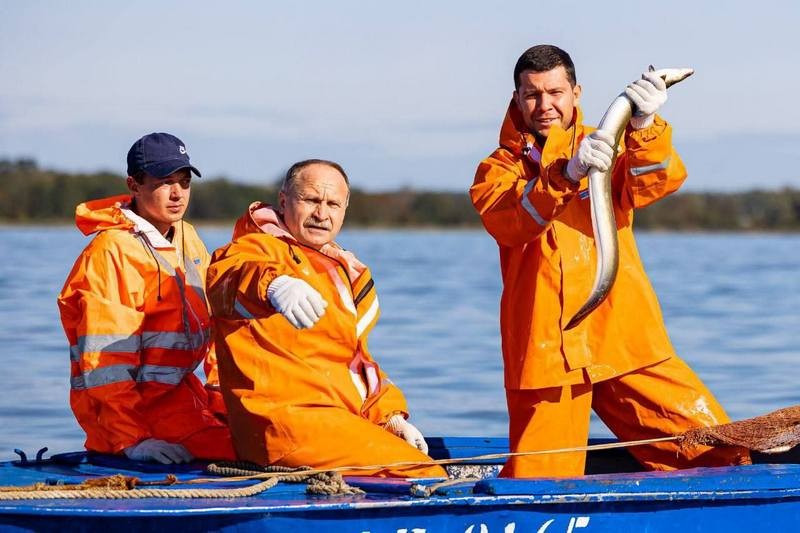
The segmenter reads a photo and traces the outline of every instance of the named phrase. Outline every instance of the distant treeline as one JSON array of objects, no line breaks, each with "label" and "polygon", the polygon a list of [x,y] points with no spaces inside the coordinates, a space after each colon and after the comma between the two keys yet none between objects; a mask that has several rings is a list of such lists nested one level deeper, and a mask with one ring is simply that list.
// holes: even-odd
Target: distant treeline
[{"label": "distant treeline", "polygon": [[[755,191],[736,193],[677,193],[637,213],[636,224],[637,229],[687,230],[747,230],[800,231],[800,189],[790,188],[777,191]],[[83,201],[127,192],[123,176],[110,173],[74,174],[42,169],[32,159],[15,160],[0,160],[0,221],[24,223],[69,221],[73,219],[75,206]],[[407,227],[435,226],[448,227],[476,227],[481,224],[465,192],[433,192],[406,190],[378,193],[370,193],[354,188],[347,214],[347,226],[378,227],[394,226]],[[257,200],[274,203],[277,195],[276,184],[270,183],[263,186],[240,184],[224,178],[202,179],[193,182],[189,218],[195,221],[229,222],[240,216],[250,203]],[[465,189],[470,181],[465,177]]]}]

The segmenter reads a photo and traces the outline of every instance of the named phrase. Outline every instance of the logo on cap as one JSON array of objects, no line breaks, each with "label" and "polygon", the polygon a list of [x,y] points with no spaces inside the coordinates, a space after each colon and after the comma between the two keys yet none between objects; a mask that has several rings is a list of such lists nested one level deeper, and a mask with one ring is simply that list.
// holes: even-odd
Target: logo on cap
[{"label": "logo on cap", "polygon": [[172,134],[163,133],[152,133],[144,136],[135,142],[129,151],[127,159],[129,176],[134,176],[138,173],[145,172],[149,175],[156,178],[164,178],[181,169],[188,169],[199,177],[200,173],[190,162],[189,156],[183,142]]}]

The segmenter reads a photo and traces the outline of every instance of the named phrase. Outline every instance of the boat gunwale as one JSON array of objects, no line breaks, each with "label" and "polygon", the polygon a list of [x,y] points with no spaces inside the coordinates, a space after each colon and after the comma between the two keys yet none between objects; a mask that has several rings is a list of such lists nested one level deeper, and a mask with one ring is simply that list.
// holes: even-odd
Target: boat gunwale
[{"label": "boat gunwale", "polygon": [[[544,491],[515,494],[501,494],[479,493],[464,495],[434,495],[428,498],[415,498],[409,495],[390,497],[381,493],[374,493],[363,496],[306,496],[307,501],[271,498],[269,492],[246,498],[218,499],[214,498],[180,499],[151,498],[137,499],[70,499],[20,500],[0,502],[0,515],[23,515],[74,516],[98,515],[107,516],[169,516],[215,514],[285,514],[333,511],[471,506],[519,506],[598,505],[637,502],[643,505],[670,502],[690,505],[705,502],[719,502],[724,505],[736,502],[800,500],[800,465],[754,465],[753,467],[729,467],[697,469],[696,475],[687,476],[685,471],[660,472],[658,477],[642,477],[641,473],[635,474],[617,474],[541,480],[498,480],[507,485],[534,488],[538,485],[543,489],[576,482],[597,489],[593,491]],[[742,468],[758,477],[780,482],[782,476],[798,480],[796,488],[779,486],[750,489],[742,488],[693,490],[613,491],[614,482],[639,482],[646,487],[648,480],[660,479],[669,481],[671,477],[718,483],[738,479],[743,488],[753,476],[742,475]],[[119,506],[123,502],[136,502],[137,509]],[[462,490],[469,487],[469,483],[456,486]],[[157,507],[141,508],[143,503]],[[472,482],[472,488],[482,482]],[[232,505],[219,505],[223,501]],[[292,496],[292,491],[283,495]]]}]

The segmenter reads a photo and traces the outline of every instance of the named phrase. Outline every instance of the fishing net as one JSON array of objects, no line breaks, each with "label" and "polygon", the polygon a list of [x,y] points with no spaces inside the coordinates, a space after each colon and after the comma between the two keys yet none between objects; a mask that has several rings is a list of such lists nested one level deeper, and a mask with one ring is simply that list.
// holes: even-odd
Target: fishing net
[{"label": "fishing net", "polygon": [[791,406],[760,416],[717,426],[697,428],[688,431],[683,434],[681,440],[681,447],[690,447],[696,445],[705,445],[714,446],[725,445],[745,447],[753,451],[765,453],[777,453],[786,451],[800,443],[800,406]]}]

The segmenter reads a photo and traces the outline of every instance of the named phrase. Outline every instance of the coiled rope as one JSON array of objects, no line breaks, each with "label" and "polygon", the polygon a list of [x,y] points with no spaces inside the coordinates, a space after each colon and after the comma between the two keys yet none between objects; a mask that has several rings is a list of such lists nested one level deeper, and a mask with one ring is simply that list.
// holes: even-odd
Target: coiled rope
[{"label": "coiled rope", "polygon": [[265,473],[279,473],[281,481],[291,483],[307,483],[306,492],[310,494],[323,495],[335,495],[339,494],[356,495],[364,494],[363,490],[347,484],[340,473],[327,470],[314,470],[306,466],[296,468],[274,465],[264,467],[248,462],[237,461],[231,462],[212,463],[205,469],[210,473],[228,478],[235,476],[246,479],[251,479],[255,476]]}]

